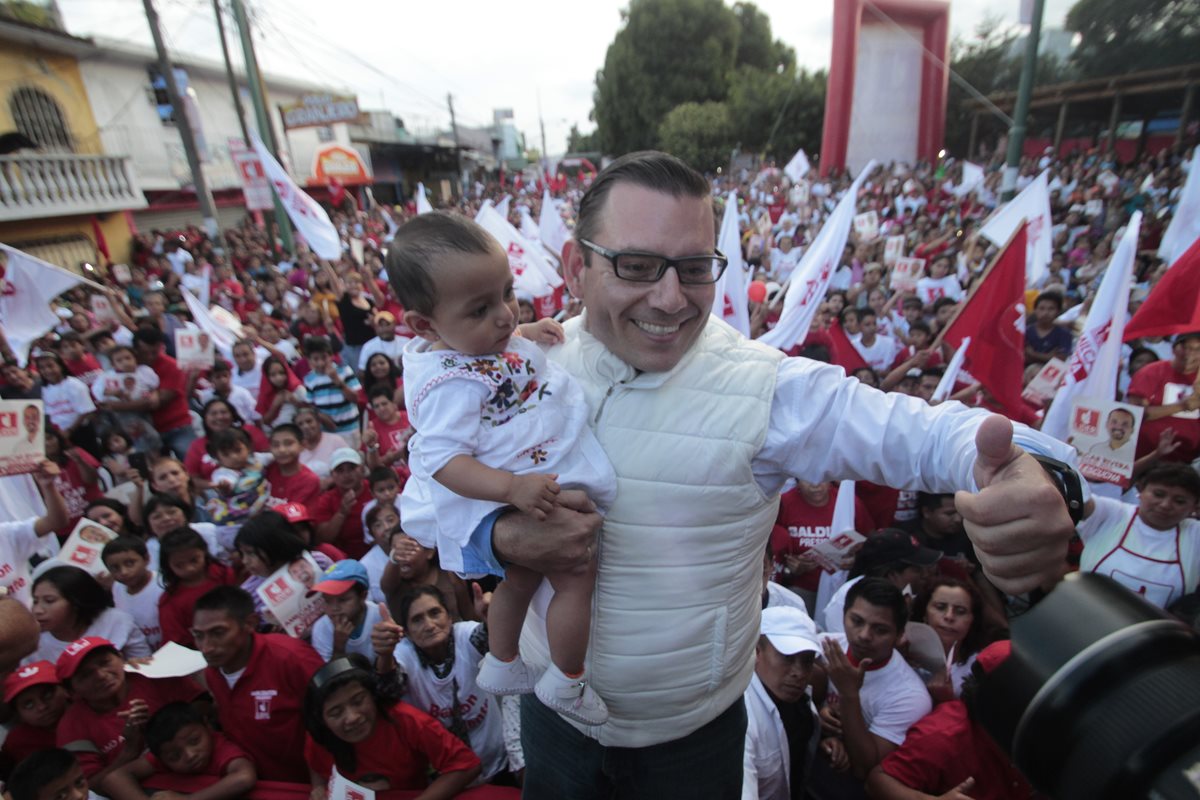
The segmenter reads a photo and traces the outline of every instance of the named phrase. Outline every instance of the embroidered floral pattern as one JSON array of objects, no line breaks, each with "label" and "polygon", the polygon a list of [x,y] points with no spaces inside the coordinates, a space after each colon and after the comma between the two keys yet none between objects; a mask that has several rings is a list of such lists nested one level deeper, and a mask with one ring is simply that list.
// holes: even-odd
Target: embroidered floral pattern
[{"label": "embroidered floral pattern", "polygon": [[495,427],[504,424],[517,415],[535,408],[540,401],[552,394],[547,385],[537,378],[537,370],[532,361],[511,350],[498,354],[475,356],[448,352],[440,361],[441,367],[446,370],[445,377],[461,376],[483,381],[493,387],[493,392],[485,404],[481,420],[485,424]]}]

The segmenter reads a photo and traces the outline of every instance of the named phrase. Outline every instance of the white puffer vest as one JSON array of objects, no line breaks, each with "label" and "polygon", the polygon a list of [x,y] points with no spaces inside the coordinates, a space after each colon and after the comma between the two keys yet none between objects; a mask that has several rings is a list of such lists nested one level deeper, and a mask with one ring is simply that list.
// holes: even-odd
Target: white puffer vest
[{"label": "white puffer vest", "polygon": [[[609,722],[596,728],[576,727],[607,746],[640,747],[677,739],[700,728],[734,703],[748,686],[759,627],[763,551],[778,509],[778,497],[763,496],[750,467],[765,440],[781,352],[745,339],[725,323],[711,317],[698,341],[671,372],[641,374],[612,354],[575,319],[567,323],[567,343],[549,353],[581,383],[590,406],[592,428],[614,466],[618,479],[617,499],[603,522],[588,663],[589,680],[611,709]],[[538,668],[548,664],[544,616],[551,590],[544,583],[528,614],[521,644],[523,657]]]}]

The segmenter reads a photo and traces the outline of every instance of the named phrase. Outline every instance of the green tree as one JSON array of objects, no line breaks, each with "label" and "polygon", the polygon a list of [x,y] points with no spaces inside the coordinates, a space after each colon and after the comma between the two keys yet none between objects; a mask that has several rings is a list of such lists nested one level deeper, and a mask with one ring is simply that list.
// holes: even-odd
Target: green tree
[{"label": "green tree", "polygon": [[623,12],[624,23],[608,49],[603,69],[597,73],[592,116],[598,126],[599,144],[606,153],[613,155],[656,146],[659,126],[668,111],[681,104],[723,100],[727,91],[727,76],[735,63],[740,30],[736,14],[720,0],[631,0],[628,10]]},{"label": "green tree", "polygon": [[734,3],[733,10],[739,26],[739,37],[735,63],[737,67],[747,66],[770,72],[790,71],[795,65],[795,52],[791,47],[778,40],[773,40],[769,17],[758,9],[753,3],[745,2]]},{"label": "green tree", "polygon": [[680,104],[671,110],[664,118],[658,129],[658,139],[661,147],[701,171],[710,172],[728,163],[730,153],[729,144],[732,138],[732,126],[728,109],[724,103],[716,102]]},{"label": "green tree", "polygon": [[588,152],[593,152],[599,149],[596,143],[597,135],[595,131],[587,134],[583,134],[578,130],[578,125],[572,124],[568,136],[567,147],[567,152],[573,153]]},{"label": "green tree", "polygon": [[1072,62],[1082,77],[1100,77],[1143,70],[1176,66],[1200,60],[1200,2],[1190,0],[1078,0],[1067,14],[1065,28],[1081,35],[1081,42],[1072,55]]},{"label": "green tree", "polygon": [[732,74],[727,103],[737,145],[743,151],[759,152],[777,158],[789,158],[800,146],[813,153],[819,146],[823,122],[827,75],[822,71],[814,72],[786,70],[782,73],[765,71],[743,66]]}]

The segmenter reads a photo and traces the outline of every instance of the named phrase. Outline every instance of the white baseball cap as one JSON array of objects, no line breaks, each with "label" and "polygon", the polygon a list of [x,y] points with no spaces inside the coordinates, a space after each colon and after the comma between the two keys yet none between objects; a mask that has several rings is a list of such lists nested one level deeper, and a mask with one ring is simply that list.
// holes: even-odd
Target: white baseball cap
[{"label": "white baseball cap", "polygon": [[817,652],[821,650],[815,623],[804,611],[793,607],[780,606],[763,609],[760,631],[782,655],[790,655],[808,651]]}]

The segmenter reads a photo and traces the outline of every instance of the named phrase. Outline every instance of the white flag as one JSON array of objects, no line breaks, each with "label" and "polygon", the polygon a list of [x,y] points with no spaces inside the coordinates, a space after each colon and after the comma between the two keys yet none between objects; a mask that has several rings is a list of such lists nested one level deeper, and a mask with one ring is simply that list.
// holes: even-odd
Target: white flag
[{"label": "white flag", "polygon": [[1048,171],[1044,171],[1011,201],[1002,207],[985,222],[980,233],[999,246],[1003,246],[1024,221],[1028,221],[1027,235],[1026,280],[1028,286],[1036,285],[1046,275],[1051,256],[1051,229],[1053,224],[1050,209],[1048,185]]},{"label": "white flag", "polygon": [[1126,319],[1142,212],[1136,211],[1132,216],[1105,273],[1083,327],[1083,332],[1076,343],[1067,365],[1065,379],[1046,413],[1042,429],[1044,433],[1064,441],[1068,436],[1072,404],[1076,398],[1085,397],[1106,401],[1114,400],[1120,366],[1122,342]]},{"label": "white flag", "polygon": [[956,197],[962,197],[968,194],[983,183],[985,175],[983,167],[972,163],[968,161],[964,161],[962,165],[962,178],[961,183],[953,190]]},{"label": "white flag", "polygon": [[340,237],[323,207],[296,184],[269,151],[258,136],[251,133],[251,143],[262,163],[265,172],[293,224],[316,255],[325,260],[338,260],[342,254]]},{"label": "white flag", "polygon": [[964,363],[966,354],[972,337],[964,337],[957,350],[945,370],[937,386],[931,396],[932,401],[940,402],[949,397]]},{"label": "white flag", "polygon": [[[837,496],[831,521],[831,539],[844,532],[856,530],[855,525],[855,481],[846,480],[839,483]],[[840,570],[830,574],[821,568],[815,605],[818,616],[822,616],[832,597],[848,580],[848,571]]]},{"label": "white flag", "polygon": [[215,348],[226,360],[232,360],[233,345],[242,338],[243,332],[239,321],[220,307],[209,308],[185,288],[180,287],[181,294],[197,327],[209,335]]},{"label": "white flag", "polygon": [[434,211],[427,197],[425,188],[422,182],[418,182],[416,193],[416,208],[418,216],[419,215]]},{"label": "white flag", "polygon": [[728,265],[717,284],[715,294],[715,301],[722,310],[714,312],[745,336],[750,336],[750,326],[748,304],[748,280],[742,258],[736,191],[731,191],[727,197],[717,245],[719,250],[728,257]]},{"label": "white flag", "polygon": [[514,285],[517,290],[523,291],[536,298],[550,294],[552,290],[563,284],[563,280],[549,261],[539,242],[530,242],[492,207],[484,206],[474,219],[498,240],[507,255],[514,278]]},{"label": "white flag", "polygon": [[807,157],[803,149],[801,147],[784,168],[785,174],[795,183],[800,181],[810,171],[811,166]]},{"label": "white flag", "polygon": [[1180,194],[1174,211],[1174,215],[1161,241],[1157,255],[1169,265],[1173,264],[1200,236],[1200,147],[1196,147],[1185,184]]},{"label": "white flag", "polygon": [[501,217],[507,221],[509,216],[510,204],[511,196],[506,194],[500,202],[495,205],[495,209],[499,213]]},{"label": "white flag", "polygon": [[380,205],[379,210],[388,229],[387,233],[384,238],[384,242],[391,242],[399,228],[392,215],[391,211],[386,206]]},{"label": "white flag", "polygon": [[866,177],[875,169],[876,163],[873,159],[860,173],[842,198],[789,278],[789,286],[781,316],[776,326],[759,338],[761,342],[786,351],[805,337],[819,305],[824,299],[830,280],[844,249],[855,215],[857,194]]},{"label": "white flag", "polygon": [[61,320],[49,306],[57,296],[81,283],[96,285],[75,274],[4,244],[0,244],[0,325],[13,351],[23,363],[27,360],[30,347],[33,342],[54,328]]},{"label": "white flag", "polygon": [[520,232],[526,239],[535,242],[539,242],[541,238],[538,224],[533,220],[528,207],[522,205],[517,208],[521,221]]},{"label": "white flag", "polygon": [[564,245],[571,235],[562,217],[559,204],[552,198],[548,186],[543,193],[541,210],[538,223],[541,241],[554,253],[561,259]]}]

